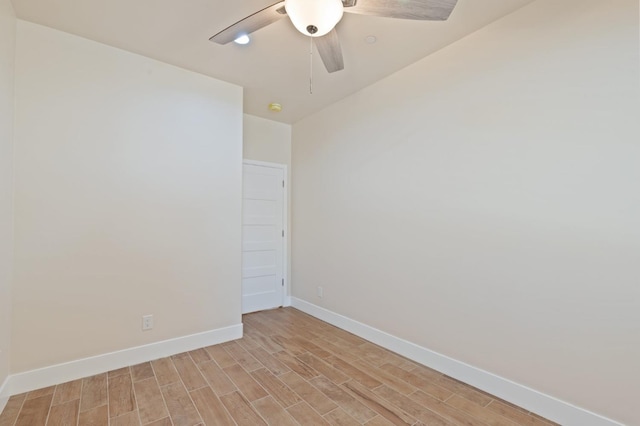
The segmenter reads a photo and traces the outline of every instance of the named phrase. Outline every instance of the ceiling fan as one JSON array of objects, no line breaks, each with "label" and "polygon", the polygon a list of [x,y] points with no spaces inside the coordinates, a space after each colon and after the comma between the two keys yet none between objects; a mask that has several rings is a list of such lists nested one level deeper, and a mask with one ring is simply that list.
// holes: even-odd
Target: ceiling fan
[{"label": "ceiling fan", "polygon": [[313,37],[314,43],[327,70],[330,73],[344,69],[344,63],[339,39],[335,27],[342,17],[344,12],[376,16],[415,20],[427,20],[440,21],[447,20],[458,0],[284,0],[273,4],[252,14],[228,27],[210,38],[211,41],[224,45],[288,16],[298,31],[307,36]]}]

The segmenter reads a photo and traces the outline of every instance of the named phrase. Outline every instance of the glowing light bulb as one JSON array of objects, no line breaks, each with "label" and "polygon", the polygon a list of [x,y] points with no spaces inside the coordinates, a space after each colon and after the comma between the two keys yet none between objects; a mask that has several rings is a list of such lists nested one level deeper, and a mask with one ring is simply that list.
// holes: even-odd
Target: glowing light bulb
[{"label": "glowing light bulb", "polygon": [[313,37],[320,37],[325,35],[330,32],[341,19],[343,15],[343,5],[341,0],[285,0],[285,9],[296,29],[305,35]]}]

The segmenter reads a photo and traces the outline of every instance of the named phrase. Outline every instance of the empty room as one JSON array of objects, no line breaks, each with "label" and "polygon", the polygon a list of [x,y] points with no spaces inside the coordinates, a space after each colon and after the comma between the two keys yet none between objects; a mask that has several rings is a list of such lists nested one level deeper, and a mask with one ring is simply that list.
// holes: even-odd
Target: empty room
[{"label": "empty room", "polygon": [[637,0],[138,0],[0,0],[0,426],[407,425],[640,426],[640,8]]}]

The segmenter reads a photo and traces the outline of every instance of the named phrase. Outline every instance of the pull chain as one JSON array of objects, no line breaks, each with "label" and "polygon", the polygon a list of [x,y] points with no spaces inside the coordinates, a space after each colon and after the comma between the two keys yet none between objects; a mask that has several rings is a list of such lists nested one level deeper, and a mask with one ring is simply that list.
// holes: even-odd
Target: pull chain
[{"label": "pull chain", "polygon": [[310,45],[310,52],[309,50],[310,57],[310,70],[309,83],[309,87],[310,95],[314,94],[313,93],[313,41],[312,37],[309,37]]}]

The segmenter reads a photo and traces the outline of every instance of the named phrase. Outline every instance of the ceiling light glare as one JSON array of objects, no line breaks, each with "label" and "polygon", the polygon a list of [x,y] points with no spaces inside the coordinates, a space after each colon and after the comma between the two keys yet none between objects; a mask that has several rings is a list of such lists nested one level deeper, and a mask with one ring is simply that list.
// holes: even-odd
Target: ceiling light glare
[{"label": "ceiling light glare", "polygon": [[249,43],[250,41],[250,39],[248,35],[247,34],[243,34],[234,40],[235,43],[241,45],[245,45]]},{"label": "ceiling light glare", "polygon": [[341,19],[343,15],[343,4],[341,0],[285,0],[285,9],[296,29],[305,35],[313,37],[320,37],[330,32]]}]

